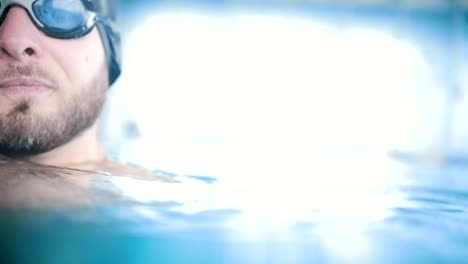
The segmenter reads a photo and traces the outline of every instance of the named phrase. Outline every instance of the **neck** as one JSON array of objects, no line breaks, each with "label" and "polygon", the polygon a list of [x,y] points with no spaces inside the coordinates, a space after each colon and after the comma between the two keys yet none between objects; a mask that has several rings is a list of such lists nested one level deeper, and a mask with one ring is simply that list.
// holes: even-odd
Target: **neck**
[{"label": "neck", "polygon": [[84,131],[79,135],[67,143],[48,152],[26,158],[26,160],[39,164],[55,166],[72,167],[81,164],[99,162],[105,160],[106,156],[97,139],[97,126],[95,125]]}]

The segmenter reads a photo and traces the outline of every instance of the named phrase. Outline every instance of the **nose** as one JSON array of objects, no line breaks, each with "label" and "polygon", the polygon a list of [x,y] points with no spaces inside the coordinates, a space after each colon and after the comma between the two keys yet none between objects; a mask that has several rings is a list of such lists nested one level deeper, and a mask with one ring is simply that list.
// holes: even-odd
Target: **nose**
[{"label": "nose", "polygon": [[0,60],[7,60],[19,62],[24,62],[36,58],[41,55],[40,47],[37,42],[38,33],[40,33],[28,16],[26,9],[18,6],[12,6],[8,12],[7,15],[0,26]]}]

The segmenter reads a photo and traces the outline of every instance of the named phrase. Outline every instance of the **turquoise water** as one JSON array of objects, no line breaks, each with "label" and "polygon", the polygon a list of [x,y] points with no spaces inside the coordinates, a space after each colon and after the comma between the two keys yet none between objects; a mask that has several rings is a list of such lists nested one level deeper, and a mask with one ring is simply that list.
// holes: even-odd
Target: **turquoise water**
[{"label": "turquoise water", "polygon": [[[189,186],[178,190],[185,193],[199,184],[203,192],[190,196],[178,194],[171,197],[127,199],[87,207],[43,210],[2,210],[0,217],[0,253],[1,263],[247,263],[468,263],[468,192],[464,190],[468,181],[462,178],[467,175],[464,166],[453,168],[449,166],[435,168],[420,166],[410,166],[405,172],[405,176],[383,188],[361,188],[364,183],[348,187],[348,191],[334,186],[307,187],[311,191],[291,200],[294,195],[291,190],[274,193],[279,198],[270,204],[272,198],[257,185],[254,189],[258,195],[258,199],[253,199],[241,188],[223,189],[219,182],[211,178],[197,177],[182,177],[178,185],[160,188],[159,192],[175,193],[178,187]],[[132,182],[127,179],[124,186],[140,186],[142,191],[149,183],[142,181]],[[113,187],[100,185],[96,187],[124,193],[116,183]],[[360,178],[354,170],[343,176]],[[268,198],[257,206],[251,205],[260,201],[262,196]],[[224,197],[221,203],[224,207],[213,204]]]}]

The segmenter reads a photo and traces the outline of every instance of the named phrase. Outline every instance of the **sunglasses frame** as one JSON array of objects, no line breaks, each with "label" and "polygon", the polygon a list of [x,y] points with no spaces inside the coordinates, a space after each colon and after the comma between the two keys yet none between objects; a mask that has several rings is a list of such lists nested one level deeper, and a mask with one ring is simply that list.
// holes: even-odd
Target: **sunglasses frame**
[{"label": "sunglasses frame", "polygon": [[89,9],[92,4],[92,0],[74,0],[82,2],[85,12],[84,17],[85,15],[84,23],[79,27],[71,31],[64,31],[52,30],[42,23],[35,15],[33,8],[33,4],[39,0],[0,0],[0,25],[6,17],[10,7],[15,6],[20,6],[27,10],[28,15],[37,28],[41,31],[46,35],[50,37],[62,39],[68,39],[79,38],[85,35],[91,31],[97,22],[102,20],[97,14]]}]

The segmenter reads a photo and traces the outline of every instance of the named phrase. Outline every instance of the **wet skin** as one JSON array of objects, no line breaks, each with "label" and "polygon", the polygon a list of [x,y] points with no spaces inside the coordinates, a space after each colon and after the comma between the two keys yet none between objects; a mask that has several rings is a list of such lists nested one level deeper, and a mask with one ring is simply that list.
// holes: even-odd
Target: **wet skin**
[{"label": "wet skin", "polygon": [[143,180],[153,181],[170,182],[171,180],[144,169],[130,166],[107,160],[97,163],[92,163],[82,164],[73,168],[58,167],[38,164],[26,161],[12,159],[0,156],[0,208],[64,208],[72,206],[87,206],[96,204],[117,202],[123,199],[119,194],[109,189],[98,187],[111,177],[128,177]]}]

